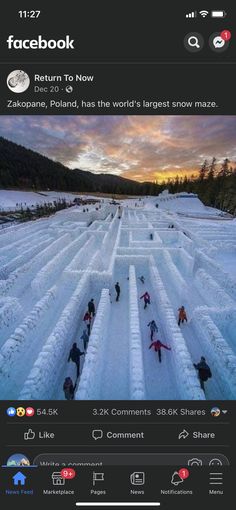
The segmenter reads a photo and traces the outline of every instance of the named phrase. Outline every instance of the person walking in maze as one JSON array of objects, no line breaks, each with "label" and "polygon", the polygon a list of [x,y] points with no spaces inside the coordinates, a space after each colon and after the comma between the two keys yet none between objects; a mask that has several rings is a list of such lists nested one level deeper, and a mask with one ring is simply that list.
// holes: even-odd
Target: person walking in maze
[{"label": "person walking in maze", "polygon": [[210,368],[206,362],[205,356],[204,358],[202,355],[200,362],[197,364],[193,364],[196,370],[198,370],[198,374],[200,382],[201,387],[204,392],[205,392],[205,386],[204,384],[210,377],[211,379],[212,375]]},{"label": "person walking in maze", "polygon": [[88,306],[88,312],[90,313],[91,317],[94,317],[95,315],[95,307],[94,300],[93,298],[89,301]]},{"label": "person walking in maze", "polygon": [[90,314],[89,311],[87,311],[84,316],[83,320],[85,323],[87,327],[88,336],[90,336],[91,330],[91,321],[92,319]]},{"label": "person walking in maze", "polygon": [[145,279],[144,276],[141,276],[137,278],[141,281],[140,282],[144,284],[145,283]]},{"label": "person walking in maze", "polygon": [[150,296],[148,292],[146,291],[140,298],[140,299],[144,299],[144,309],[146,309],[148,304],[150,304]]},{"label": "person walking in maze", "polygon": [[150,346],[149,345],[149,349],[154,348],[155,352],[158,352],[159,362],[161,363],[162,360],[161,349],[164,348],[168,350],[171,350],[171,348],[162,343],[160,340],[155,340],[157,341],[152,342]]},{"label": "person walking in maze", "polygon": [[181,323],[184,323],[185,320],[187,323],[187,316],[184,306],[181,306],[178,310],[178,325],[180,326]]},{"label": "person walking in maze", "polygon": [[73,385],[73,383],[70,377],[66,377],[63,385],[63,389],[66,401],[67,400],[73,400],[74,398],[74,394],[76,386],[77,385]]},{"label": "person walking in maze", "polygon": [[89,336],[87,331],[85,330],[84,329],[81,337],[80,337],[83,341],[84,349],[86,352],[88,344],[89,340]]},{"label": "person walking in maze", "polygon": [[120,290],[121,292],[120,286],[118,281],[115,286],[116,294],[116,300],[118,303],[120,296]]},{"label": "person walking in maze", "polygon": [[151,320],[147,326],[150,328],[151,340],[152,342],[154,334],[156,332],[158,332],[158,328],[156,324],[155,320],[152,320],[152,322]]},{"label": "person walking in maze", "polygon": [[73,343],[73,345],[70,351],[68,359],[68,363],[71,359],[76,365],[77,369],[77,380],[80,374],[80,358],[83,354],[84,356],[84,352],[81,352],[76,343]]}]

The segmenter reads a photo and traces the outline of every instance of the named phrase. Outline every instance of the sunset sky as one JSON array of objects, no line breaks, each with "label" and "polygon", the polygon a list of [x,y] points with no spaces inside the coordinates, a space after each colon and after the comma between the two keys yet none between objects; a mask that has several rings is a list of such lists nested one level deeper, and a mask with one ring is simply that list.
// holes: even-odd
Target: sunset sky
[{"label": "sunset sky", "polygon": [[71,168],[78,168],[98,173],[111,173],[140,181],[160,181],[178,175],[187,175],[196,174],[199,167],[205,159],[210,160],[214,155],[219,162],[228,157],[234,166],[236,159],[236,116],[0,116],[0,135],[6,138],[58,161]]}]

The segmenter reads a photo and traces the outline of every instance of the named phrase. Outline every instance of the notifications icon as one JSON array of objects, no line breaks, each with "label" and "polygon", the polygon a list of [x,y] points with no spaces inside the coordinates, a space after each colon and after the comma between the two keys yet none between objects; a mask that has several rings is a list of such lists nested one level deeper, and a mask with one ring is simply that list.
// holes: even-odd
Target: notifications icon
[{"label": "notifications icon", "polygon": [[94,430],[92,432],[92,437],[94,440],[98,440],[103,438],[103,431],[98,429]]}]

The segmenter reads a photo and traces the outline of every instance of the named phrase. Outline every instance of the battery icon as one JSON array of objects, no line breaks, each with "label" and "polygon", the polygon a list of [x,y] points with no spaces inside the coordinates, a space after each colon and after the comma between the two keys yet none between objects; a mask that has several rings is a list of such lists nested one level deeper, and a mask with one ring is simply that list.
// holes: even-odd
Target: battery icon
[{"label": "battery icon", "polygon": [[214,18],[225,18],[227,14],[224,10],[213,10],[215,11],[211,11],[211,17]]}]

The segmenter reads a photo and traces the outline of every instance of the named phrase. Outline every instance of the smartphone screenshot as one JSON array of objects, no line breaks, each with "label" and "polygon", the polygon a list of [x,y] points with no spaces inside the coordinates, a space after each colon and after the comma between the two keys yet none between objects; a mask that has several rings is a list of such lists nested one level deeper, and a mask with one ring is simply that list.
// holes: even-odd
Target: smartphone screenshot
[{"label": "smartphone screenshot", "polygon": [[88,508],[159,508],[164,510],[213,508],[219,510],[233,508],[236,459],[235,427],[236,423],[236,113],[235,90],[236,52],[236,7],[231,3],[170,2],[119,0],[48,2],[39,0],[5,3],[0,20],[0,425],[0,507],[9,510],[35,508],[69,510]]}]

